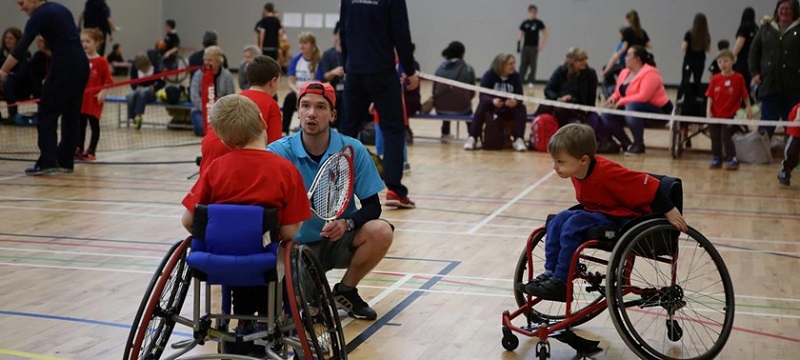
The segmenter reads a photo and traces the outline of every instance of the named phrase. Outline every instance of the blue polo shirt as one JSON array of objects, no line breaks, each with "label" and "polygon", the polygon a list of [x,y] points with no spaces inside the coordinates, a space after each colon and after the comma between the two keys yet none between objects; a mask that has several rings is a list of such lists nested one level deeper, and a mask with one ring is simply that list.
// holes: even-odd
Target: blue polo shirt
[{"label": "blue polo shirt", "polygon": [[[354,151],[354,166],[355,180],[353,194],[360,199],[371,197],[384,189],[384,184],[366,148],[356,139],[342,135],[336,131],[331,130],[329,146],[319,163],[311,160],[302,143],[301,137],[302,131],[280,139],[268,145],[269,150],[292,162],[302,175],[305,185],[306,191],[308,191],[321,165],[330,155],[338,153],[344,146],[351,145]],[[321,240],[320,232],[325,222],[318,217],[314,216],[303,223],[294,240],[300,243],[313,243]],[[353,196],[343,216],[348,217],[357,210]]]}]

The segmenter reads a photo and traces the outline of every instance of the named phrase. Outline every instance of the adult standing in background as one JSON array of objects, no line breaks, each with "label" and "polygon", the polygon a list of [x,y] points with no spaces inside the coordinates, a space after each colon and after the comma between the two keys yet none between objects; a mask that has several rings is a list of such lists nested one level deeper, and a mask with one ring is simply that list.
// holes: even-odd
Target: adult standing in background
[{"label": "adult standing in background", "polygon": [[[40,155],[34,166],[25,170],[26,175],[44,175],[59,171],[72,172],[74,167],[73,157],[77,142],[79,120],[83,94],[89,73],[89,63],[82,47],[76,22],[69,9],[58,3],[41,0],[17,0],[21,10],[29,16],[22,37],[14,51],[6,59],[0,68],[0,81],[5,80],[11,70],[23,56],[37,35],[41,35],[52,51],[52,60],[49,64],[47,77],[45,78],[39,104],[39,121],[37,128]],[[61,142],[58,141],[57,129],[59,117],[61,117]]]},{"label": "adult standing in background", "polygon": [[110,9],[105,0],[87,0],[85,4],[84,10],[79,19],[78,24],[81,29],[90,28],[98,28],[103,34],[104,41],[101,42],[97,51],[99,55],[104,55],[106,43],[113,42],[113,36],[112,35],[114,28],[113,24],[110,19],[111,15]]},{"label": "adult standing in background", "polygon": [[[702,75],[705,68],[706,53],[710,51],[711,38],[708,28],[708,24],[706,16],[702,13],[697,13],[694,18],[692,27],[685,34],[683,41],[681,45],[681,49],[684,53],[681,82],[677,94],[677,99],[682,99],[685,92],[687,92],[687,87],[690,86],[690,77],[693,80],[691,84],[695,89],[699,88],[702,79]],[[694,91],[698,94],[698,89]]]},{"label": "adult standing in background", "polygon": [[600,76],[604,78],[615,68],[615,64],[620,65],[616,68],[620,69],[626,67],[625,58],[627,52],[630,47],[638,45],[648,49],[653,48],[647,33],[642,27],[639,15],[636,10],[630,10],[626,15],[626,19],[628,26],[621,30],[622,42],[617,51],[613,53],[606,66],[604,67],[603,72]]},{"label": "adult standing in background", "polygon": [[[528,8],[528,19],[522,22],[519,28],[519,33],[517,43],[517,53],[521,53],[521,59],[519,72],[524,82],[525,80],[531,88],[535,80],[538,56],[539,52],[543,50],[548,38],[548,32],[543,22],[537,18],[538,13],[538,9],[536,5],[530,5]],[[526,73],[529,68],[531,73]]]},{"label": "adult standing in background", "polygon": [[279,40],[282,30],[282,25],[275,11],[273,3],[269,2],[265,4],[263,11],[262,19],[257,22],[254,30],[256,34],[255,35],[256,45],[261,48],[263,54],[271,57],[276,60],[279,60],[280,44]]},{"label": "adult standing in background", "polygon": [[[732,51],[736,57],[736,61],[733,68],[737,72],[743,75],[746,86],[750,87],[752,78],[750,74],[748,58],[752,43],[759,28],[755,20],[755,10],[751,7],[747,7],[743,11],[739,28],[737,29],[735,42]],[[751,101],[754,98],[754,94],[750,92]]]},{"label": "adult standing in background", "polygon": [[[757,97],[761,102],[761,120],[787,120],[790,110],[794,104],[800,102],[800,35],[800,19],[800,6],[797,0],[778,0],[772,19],[765,19],[754,40],[749,55],[749,66],[753,84],[758,86]],[[775,130],[775,126],[760,126],[759,131],[766,132],[771,137]]]},{"label": "adult standing in background", "polygon": [[322,82],[330,83],[334,87],[336,95],[336,105],[335,103],[336,116],[331,126],[335,128],[338,128],[342,112],[340,107],[343,101],[344,81],[343,83],[344,70],[341,64],[340,26],[338,20],[333,31],[333,46],[327,50],[322,55],[322,59],[317,69],[316,79]]},{"label": "adult standing in background", "polygon": [[368,111],[370,103],[374,103],[376,109],[381,117],[380,126],[384,135],[385,149],[383,162],[387,192],[385,205],[401,208],[414,208],[415,204],[408,196],[408,190],[402,183],[404,159],[405,131],[402,98],[402,89],[395,67],[395,49],[408,82],[407,89],[415,89],[419,84],[419,78],[415,68],[408,19],[408,14],[405,0],[342,0],[340,7],[340,35],[343,66],[345,70],[345,82],[343,112],[340,122],[340,131],[344,134],[353,137],[357,136],[362,125],[371,120]]}]

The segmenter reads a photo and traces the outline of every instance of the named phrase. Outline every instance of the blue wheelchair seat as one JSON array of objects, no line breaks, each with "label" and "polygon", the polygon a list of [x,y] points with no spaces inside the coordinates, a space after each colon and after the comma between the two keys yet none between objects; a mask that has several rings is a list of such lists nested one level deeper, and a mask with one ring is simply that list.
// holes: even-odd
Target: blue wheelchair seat
[{"label": "blue wheelchair seat", "polygon": [[[215,284],[231,286],[260,286],[276,279],[275,270],[277,262],[277,249],[279,245],[279,229],[276,209],[258,206],[219,204],[199,205],[195,208],[192,236],[191,251],[185,260],[192,268],[195,276],[204,280],[209,284]],[[268,244],[264,244],[267,237]]]}]

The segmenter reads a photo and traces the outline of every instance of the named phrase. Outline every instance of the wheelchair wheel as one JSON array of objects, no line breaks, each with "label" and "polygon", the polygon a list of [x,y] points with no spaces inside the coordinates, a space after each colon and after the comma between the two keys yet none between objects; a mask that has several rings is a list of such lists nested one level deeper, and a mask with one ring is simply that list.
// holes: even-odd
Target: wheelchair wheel
[{"label": "wheelchair wheel", "polygon": [[[519,257],[515,271],[513,284],[514,290],[514,295],[517,305],[521,307],[534,298],[516,289],[516,284],[521,282],[526,283],[544,271],[545,257],[545,243],[546,233],[544,227],[533,231],[528,240],[531,250],[532,268],[529,269],[527,247],[522,251]],[[571,313],[575,313],[601,301],[605,295],[603,288],[592,288],[583,281],[573,281],[573,300],[571,304]],[[533,306],[532,310],[526,315],[529,320],[535,323],[560,321],[565,319],[566,309],[566,303],[550,301],[542,301]],[[596,263],[581,262],[584,273],[604,271],[598,275],[605,273],[603,267]],[[571,326],[577,326],[585,323],[597,316],[601,312],[595,312],[573,322]],[[600,251],[595,249],[585,249],[584,254]],[[599,254],[599,258],[607,258],[607,255]]]},{"label": "wheelchair wheel", "polygon": [[680,121],[674,121],[670,123],[671,140],[670,141],[670,148],[673,159],[677,159],[681,157],[683,152],[683,141],[681,132],[680,127]]},{"label": "wheelchair wheel", "polygon": [[614,325],[627,345],[641,358],[656,359],[711,359],[719,354],[732,332],[735,306],[733,286],[727,269],[721,257],[709,240],[692,227],[685,233],[679,233],[665,218],[648,220],[632,228],[620,239],[615,248],[608,269],[607,299]]},{"label": "wheelchair wheel", "polygon": [[[177,85],[181,84],[190,76],[190,72],[186,71],[182,71],[172,75],[164,77],[168,83]],[[188,63],[186,59],[178,54],[175,59],[176,70],[184,70],[188,67]]]},{"label": "wheelchair wheel", "polygon": [[299,303],[300,316],[307,340],[316,359],[346,359],[345,342],[336,304],[334,300],[326,277],[318,260],[311,249],[304,245],[294,245],[293,252],[291,274],[296,297]]},{"label": "wheelchair wheel", "polygon": [[146,291],[131,327],[123,359],[127,360],[148,359],[159,359],[166,346],[175,324],[171,316],[179,314],[186,297],[190,285],[191,277],[185,258],[191,239],[187,239],[173,245],[158,268]]}]

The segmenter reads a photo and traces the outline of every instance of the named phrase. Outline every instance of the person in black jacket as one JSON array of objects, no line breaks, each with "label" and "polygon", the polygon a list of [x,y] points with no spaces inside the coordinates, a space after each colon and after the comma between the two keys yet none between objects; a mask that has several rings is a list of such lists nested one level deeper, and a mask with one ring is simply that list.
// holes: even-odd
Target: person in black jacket
[{"label": "person in black jacket", "polygon": [[[89,62],[80,42],[79,31],[70,10],[58,3],[41,0],[17,0],[21,10],[29,16],[21,39],[12,54],[6,58],[0,69],[0,81],[5,80],[14,66],[23,58],[25,53],[37,35],[41,35],[51,49],[52,59],[49,64],[47,77],[44,82],[39,104],[39,122],[37,126],[38,142],[40,155],[34,166],[25,170],[26,175],[40,175],[51,174],[59,171],[72,172],[74,167],[73,156],[77,145],[79,120],[83,94],[89,75]],[[61,142],[58,141],[57,126],[61,117]]]},{"label": "person in black jacket", "polygon": [[401,208],[415,208],[415,203],[408,198],[408,190],[402,183],[404,162],[405,132],[402,99],[402,89],[395,67],[395,50],[407,81],[407,90],[414,90],[419,84],[419,77],[415,69],[406,0],[365,1],[361,0],[342,0],[340,8],[340,35],[345,81],[343,110],[344,114],[340,119],[340,131],[347,136],[357,137],[362,125],[370,120],[368,110],[371,102],[381,117],[380,126],[385,138],[385,154],[383,162],[387,192],[385,205]]},{"label": "person in black jacket", "polygon": [[[758,86],[756,97],[761,101],[761,120],[787,120],[792,106],[800,101],[800,57],[796,56],[800,53],[800,6],[797,0],[778,0],[773,18],[764,20],[751,46],[748,60],[753,85]],[[772,136],[775,130],[775,126],[760,126],[758,130]]]},{"label": "person in black jacket", "polygon": [[[597,98],[597,74],[595,70],[588,66],[588,55],[582,48],[572,47],[568,51],[562,64],[552,74],[544,90],[545,98],[549,100],[590,106],[594,106]],[[577,121],[583,121],[588,114],[582,111],[541,105],[536,113],[551,113],[558,121],[560,126]]]}]

